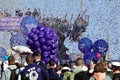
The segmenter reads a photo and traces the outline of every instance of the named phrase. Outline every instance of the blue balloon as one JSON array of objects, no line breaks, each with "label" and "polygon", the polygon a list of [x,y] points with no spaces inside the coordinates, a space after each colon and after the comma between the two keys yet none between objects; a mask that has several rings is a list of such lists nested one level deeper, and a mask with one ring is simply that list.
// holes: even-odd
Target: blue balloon
[{"label": "blue balloon", "polygon": [[102,54],[107,52],[108,50],[108,44],[105,40],[101,39],[97,40],[93,45],[93,48],[94,52],[97,52]]},{"label": "blue balloon", "polygon": [[30,32],[33,27],[37,27],[39,24],[39,20],[38,22],[34,16],[27,16],[25,17],[24,17],[21,23],[21,30],[24,35],[26,35]]},{"label": "blue balloon", "polygon": [[5,57],[4,55],[4,60],[8,60],[9,56],[7,54]]},{"label": "blue balloon", "polygon": [[26,36],[25,36],[21,34],[16,34],[12,36],[10,40],[10,46],[12,47],[20,45],[22,46],[26,46],[26,42],[27,40]]},{"label": "blue balloon", "polygon": [[89,51],[92,49],[92,42],[89,38],[85,37],[81,39],[80,38],[78,45],[79,50],[84,53],[84,52]]},{"label": "blue balloon", "polygon": [[3,57],[7,56],[7,54],[6,50],[2,47],[0,47],[0,61],[5,61],[5,58]]},{"label": "blue balloon", "polygon": [[89,65],[91,61],[91,60],[96,59],[96,54],[93,52],[90,51],[85,54],[84,55],[84,61],[86,65]]}]

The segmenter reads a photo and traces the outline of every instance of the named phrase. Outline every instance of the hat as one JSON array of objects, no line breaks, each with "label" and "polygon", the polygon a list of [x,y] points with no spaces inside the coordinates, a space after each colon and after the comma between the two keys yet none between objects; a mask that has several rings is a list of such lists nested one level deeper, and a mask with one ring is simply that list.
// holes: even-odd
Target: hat
[{"label": "hat", "polygon": [[41,56],[41,53],[34,53],[33,56]]},{"label": "hat", "polygon": [[68,67],[63,67],[62,70],[70,70],[68,71],[72,70]]},{"label": "hat", "polygon": [[120,62],[112,62],[110,63],[114,66],[120,66]]}]

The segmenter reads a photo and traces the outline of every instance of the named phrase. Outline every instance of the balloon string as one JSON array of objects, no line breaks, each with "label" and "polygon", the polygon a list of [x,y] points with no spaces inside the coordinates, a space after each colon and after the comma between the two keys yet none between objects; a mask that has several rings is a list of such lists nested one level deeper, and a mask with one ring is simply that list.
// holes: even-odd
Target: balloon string
[{"label": "balloon string", "polygon": [[6,36],[7,31],[4,31],[4,36],[3,47],[6,48],[6,38],[7,34]]},{"label": "balloon string", "polygon": [[108,30],[107,36],[108,48],[108,52],[107,56],[108,60],[111,58],[110,53],[110,40],[109,36],[109,32]]},{"label": "balloon string", "polygon": [[84,0],[80,0],[80,4],[81,14],[85,13],[84,12]]}]

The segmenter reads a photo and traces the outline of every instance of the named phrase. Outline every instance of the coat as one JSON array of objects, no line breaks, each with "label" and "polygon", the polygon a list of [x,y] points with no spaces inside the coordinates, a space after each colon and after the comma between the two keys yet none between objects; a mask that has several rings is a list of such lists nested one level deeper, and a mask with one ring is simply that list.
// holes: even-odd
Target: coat
[{"label": "coat", "polygon": [[[18,67],[15,65],[10,65],[8,66],[7,70],[6,68],[5,70],[2,74],[2,80],[10,80],[11,71],[8,69],[9,68],[12,69],[16,69]],[[16,72],[17,75],[19,73],[19,69],[17,69]]]}]

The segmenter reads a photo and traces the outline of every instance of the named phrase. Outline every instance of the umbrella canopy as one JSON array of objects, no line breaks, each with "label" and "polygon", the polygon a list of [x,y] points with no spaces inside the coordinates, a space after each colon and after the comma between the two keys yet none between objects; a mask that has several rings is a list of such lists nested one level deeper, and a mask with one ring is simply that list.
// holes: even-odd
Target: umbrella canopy
[{"label": "umbrella canopy", "polygon": [[16,46],[11,48],[13,49],[13,50],[20,53],[31,53],[32,54],[33,53],[29,47],[23,46]]}]

